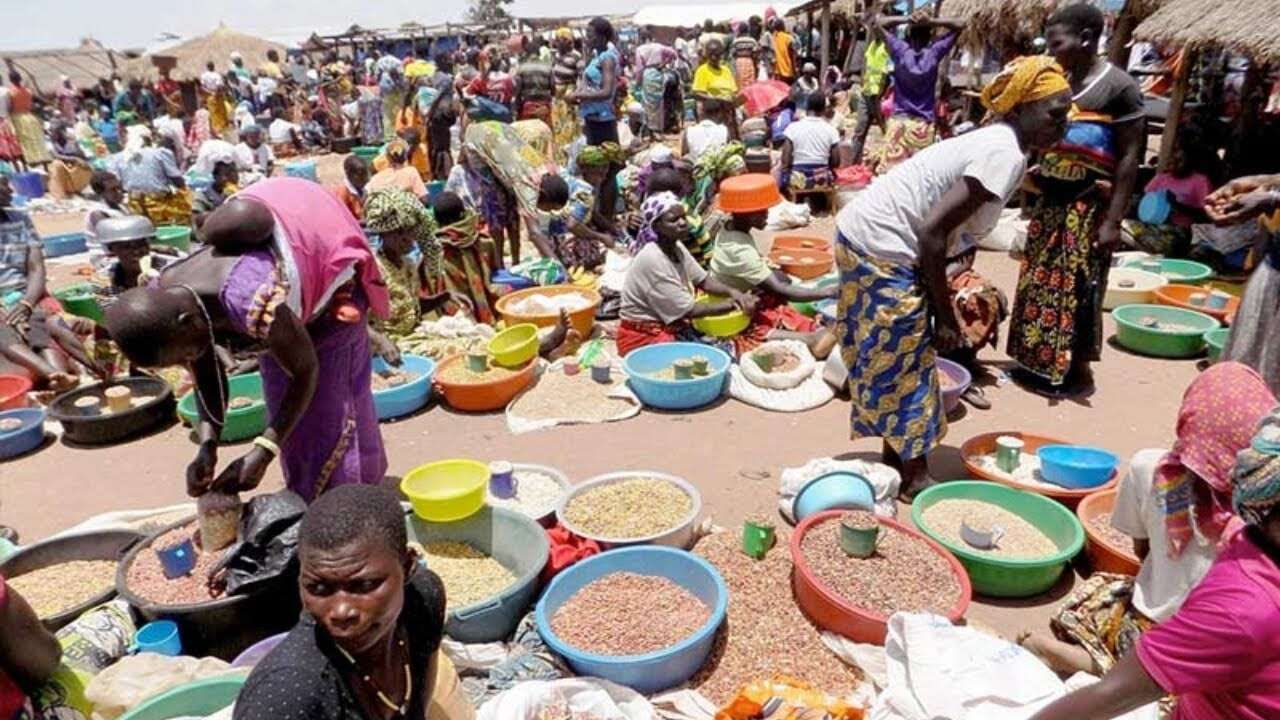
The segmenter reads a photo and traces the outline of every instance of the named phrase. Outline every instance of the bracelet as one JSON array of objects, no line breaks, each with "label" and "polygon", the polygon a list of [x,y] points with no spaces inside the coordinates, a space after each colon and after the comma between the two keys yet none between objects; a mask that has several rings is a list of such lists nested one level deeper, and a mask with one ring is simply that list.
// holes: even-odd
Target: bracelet
[{"label": "bracelet", "polygon": [[34,307],[32,303],[24,299],[18,303],[19,306],[24,307],[30,312],[34,312]]},{"label": "bracelet", "polygon": [[263,449],[271,453],[274,457],[280,455],[281,449],[277,443],[264,436],[260,435],[253,440],[253,445]]}]

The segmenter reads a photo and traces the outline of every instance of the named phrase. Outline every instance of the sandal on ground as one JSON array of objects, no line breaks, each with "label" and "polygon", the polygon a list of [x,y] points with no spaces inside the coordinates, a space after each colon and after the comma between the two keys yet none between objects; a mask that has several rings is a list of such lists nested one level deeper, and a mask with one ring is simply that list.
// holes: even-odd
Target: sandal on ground
[{"label": "sandal on ground", "polygon": [[986,398],[983,388],[971,385],[962,395],[961,399],[973,407],[980,410],[989,410],[992,406],[991,402]]}]

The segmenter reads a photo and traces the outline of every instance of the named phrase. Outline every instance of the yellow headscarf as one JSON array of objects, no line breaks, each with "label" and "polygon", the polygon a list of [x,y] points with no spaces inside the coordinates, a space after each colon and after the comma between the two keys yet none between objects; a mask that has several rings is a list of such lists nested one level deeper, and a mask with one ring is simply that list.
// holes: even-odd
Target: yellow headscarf
[{"label": "yellow headscarf", "polygon": [[573,35],[572,30],[568,27],[564,27],[562,26],[555,31],[555,35],[556,39],[567,40],[573,40]]},{"label": "yellow headscarf", "polygon": [[1018,105],[1044,99],[1071,88],[1064,71],[1051,56],[1024,56],[1009,63],[982,91],[981,102],[989,110],[998,115],[1006,114]]}]

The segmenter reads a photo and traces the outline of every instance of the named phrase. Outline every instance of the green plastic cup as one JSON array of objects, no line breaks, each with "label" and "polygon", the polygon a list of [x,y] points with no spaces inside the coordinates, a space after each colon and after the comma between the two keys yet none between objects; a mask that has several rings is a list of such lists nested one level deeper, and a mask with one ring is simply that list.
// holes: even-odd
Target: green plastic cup
[{"label": "green plastic cup", "polygon": [[764,522],[756,522],[748,520],[744,524],[743,528],[742,547],[745,554],[757,560],[763,559],[776,542],[775,528],[772,524]]},{"label": "green plastic cup", "polygon": [[851,557],[862,559],[867,558],[874,554],[877,546],[880,529],[878,525],[870,528],[855,527],[842,522],[840,530],[840,544],[845,553]]}]

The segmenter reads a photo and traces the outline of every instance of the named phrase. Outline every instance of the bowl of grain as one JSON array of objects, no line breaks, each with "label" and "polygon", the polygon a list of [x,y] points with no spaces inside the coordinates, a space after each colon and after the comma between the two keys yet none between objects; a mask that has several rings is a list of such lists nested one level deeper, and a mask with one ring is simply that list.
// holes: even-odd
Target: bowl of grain
[{"label": "bowl of grain", "polygon": [[393,367],[380,358],[375,358],[373,364],[372,387],[375,407],[379,420],[387,420],[411,414],[425,406],[429,401],[436,364],[434,360],[419,355],[405,354],[399,367]]},{"label": "bowl of grain", "polygon": [[541,639],[579,675],[601,677],[647,695],[682,684],[706,664],[712,652],[717,633],[727,614],[728,590],[722,576],[709,562],[684,550],[648,546],[614,550],[583,560],[558,574],[536,605],[536,622]]},{"label": "bowl of grain", "polygon": [[466,355],[456,355],[443,360],[439,365],[434,381],[449,406],[457,410],[469,412],[488,412],[505,408],[510,401],[533,381],[539,359],[535,358],[520,368],[505,368],[491,363],[485,371],[475,371],[469,368]]},{"label": "bowl of grain", "polygon": [[[1114,487],[1118,477],[1114,474],[1100,487],[1080,490],[1062,487],[1046,480],[1041,472],[1041,465],[1037,452],[1042,446],[1067,444],[1064,440],[1027,432],[1009,430],[981,434],[967,440],[961,447],[962,460],[970,476],[986,480],[1051,498],[1070,508],[1074,507],[1090,493]],[[1006,472],[997,465],[996,446],[998,438],[1007,436],[1017,438],[1024,443],[1018,467],[1014,472]]]},{"label": "bowl of grain", "polygon": [[1198,356],[1205,351],[1204,333],[1220,326],[1218,320],[1201,312],[1163,305],[1140,304],[1120,306],[1111,311],[1117,325],[1116,340],[1122,347],[1139,354],[1155,357],[1170,358],[1186,358]]},{"label": "bowl of grain", "polygon": [[609,473],[591,478],[570,488],[562,498],[555,514],[560,524],[573,533],[595,541],[605,548],[650,544],[687,548],[694,540],[694,527],[701,510],[701,498],[697,489],[682,478],[655,471],[640,470]]},{"label": "bowl of grain", "polygon": [[[721,396],[728,381],[728,367],[733,363],[729,355],[716,348],[698,343],[675,342],[645,346],[632,351],[624,358],[624,369],[628,377],[629,386],[645,406],[669,410],[684,410],[697,408],[711,403]],[[676,377],[676,364],[701,356],[708,360],[708,373],[685,379]]]},{"label": "bowl of grain", "polygon": [[539,327],[554,326],[558,321],[560,309],[568,311],[571,325],[585,338],[590,337],[595,319],[595,314],[602,301],[600,294],[593,289],[566,284],[535,287],[511,293],[500,298],[495,305],[495,309],[509,326],[525,323],[531,323]]},{"label": "bowl of grain", "polygon": [[38,408],[22,408],[0,411],[0,459],[12,458],[31,451],[40,446],[45,437],[44,425],[46,417],[45,409]]},{"label": "bowl of grain", "polygon": [[10,588],[22,594],[46,628],[54,632],[69,623],[91,608],[110,600],[116,593],[116,574],[118,563],[128,550],[142,538],[142,534],[129,530],[102,530],[63,536],[46,540],[24,547],[0,563],[0,575],[5,577]]},{"label": "bowl of grain", "polygon": [[816,626],[859,642],[883,645],[889,617],[898,611],[935,613],[956,622],[965,615],[971,599],[970,584],[962,566],[939,545],[915,530],[890,518],[877,517],[881,530],[875,552],[869,558],[859,559],[848,556],[840,545],[841,521],[847,510],[838,509],[815,514],[802,521],[791,535],[790,553],[793,564],[793,589],[797,605]]},{"label": "bowl of grain", "polygon": [[557,469],[542,465],[523,463],[513,463],[513,476],[515,480],[515,494],[509,498],[496,497],[490,492],[486,500],[490,506],[510,509],[530,517],[544,527],[549,528],[555,525],[555,514],[561,498],[571,485],[567,476]]},{"label": "bowl of grain", "polygon": [[1094,571],[1136,576],[1140,569],[1140,562],[1133,549],[1133,539],[1112,526],[1111,519],[1117,493],[1114,489],[1091,493],[1077,506],[1076,513],[1087,536],[1086,554]]},{"label": "bowl of grain", "polygon": [[522,513],[502,507],[486,507],[461,521],[445,523],[429,522],[410,514],[407,519],[408,538],[416,545],[422,560],[444,583],[447,602],[445,631],[452,639],[466,643],[493,642],[509,638],[535,599],[539,576],[548,560],[550,548],[546,532],[536,521]]},{"label": "bowl of grain", "polygon": [[[1081,523],[1070,510],[1047,498],[994,483],[977,481],[953,481],[934,486],[919,494],[912,504],[912,521],[920,531],[945,547],[964,565],[976,593],[996,597],[1029,597],[1049,590],[1058,580],[1072,558],[1082,550],[1085,537]],[[962,540],[961,528],[964,524],[1000,528],[1003,532],[993,548],[979,549]]]}]

